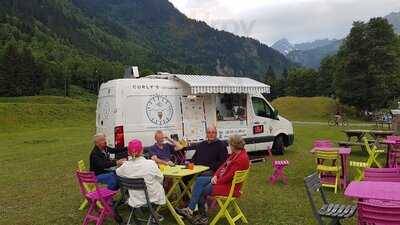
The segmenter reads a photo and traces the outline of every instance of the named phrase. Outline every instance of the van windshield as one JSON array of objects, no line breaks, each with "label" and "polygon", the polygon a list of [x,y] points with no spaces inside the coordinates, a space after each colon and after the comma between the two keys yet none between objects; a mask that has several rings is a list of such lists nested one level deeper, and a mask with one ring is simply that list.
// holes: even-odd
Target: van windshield
[{"label": "van windshield", "polygon": [[246,94],[219,94],[221,95],[217,95],[216,104],[217,105],[216,109],[217,121],[227,121],[246,120],[247,113],[246,106]]},{"label": "van windshield", "polygon": [[272,118],[272,110],[266,103],[262,98],[254,97],[252,97],[253,110],[254,110],[255,115],[261,117]]}]

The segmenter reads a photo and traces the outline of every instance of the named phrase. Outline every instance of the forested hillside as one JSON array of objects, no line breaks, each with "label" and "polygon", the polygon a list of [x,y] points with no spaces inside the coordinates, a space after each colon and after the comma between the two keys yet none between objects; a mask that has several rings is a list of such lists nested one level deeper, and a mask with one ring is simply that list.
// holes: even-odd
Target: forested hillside
[{"label": "forested hillside", "polygon": [[[8,84],[11,78],[22,79],[28,76],[38,88],[28,93],[19,92],[14,93],[4,91],[0,94],[17,95],[35,94],[43,88],[59,87],[70,83],[95,90],[102,81],[122,76],[125,65],[138,65],[144,75],[159,71],[249,76],[260,80],[269,66],[279,71],[296,66],[278,52],[255,40],[236,36],[230,33],[216,30],[201,22],[189,19],[175,8],[166,0],[34,0],[0,0],[0,52],[3,57],[0,69],[0,85],[11,91],[14,87]],[[3,65],[12,65],[17,62],[24,65],[14,69]],[[36,70],[36,75],[26,72]]]}]

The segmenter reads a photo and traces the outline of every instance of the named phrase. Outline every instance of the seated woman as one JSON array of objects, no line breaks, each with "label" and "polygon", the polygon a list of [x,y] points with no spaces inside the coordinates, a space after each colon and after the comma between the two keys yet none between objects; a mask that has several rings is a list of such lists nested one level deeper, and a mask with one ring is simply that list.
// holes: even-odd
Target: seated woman
[{"label": "seated woman", "polygon": [[[140,140],[135,139],[129,142],[128,147],[128,154],[133,158],[123,163],[124,164],[115,171],[118,176],[129,178],[144,178],[147,188],[150,200],[150,202],[155,204],[162,205],[166,203],[165,194],[162,184],[163,180],[163,176],[158,167],[156,163],[152,160],[147,160],[142,156],[143,152],[143,148],[142,144]],[[135,208],[140,207],[146,204],[146,200],[145,195],[143,191],[135,190],[129,190],[129,196],[128,204]]]},{"label": "seated woman", "polygon": [[[229,138],[229,145],[232,153],[225,162],[225,163],[220,166],[213,176],[201,176],[197,177],[194,186],[192,197],[189,204],[186,208],[176,209],[177,213],[187,218],[196,224],[208,224],[208,216],[205,207],[207,196],[212,195],[227,196],[229,193],[235,172],[241,170],[248,170],[250,163],[246,150],[244,149],[245,143],[241,136],[237,135],[234,135]],[[193,216],[193,212],[197,204],[200,216],[194,220]],[[234,192],[234,196],[239,197],[241,185],[236,185]]]}]

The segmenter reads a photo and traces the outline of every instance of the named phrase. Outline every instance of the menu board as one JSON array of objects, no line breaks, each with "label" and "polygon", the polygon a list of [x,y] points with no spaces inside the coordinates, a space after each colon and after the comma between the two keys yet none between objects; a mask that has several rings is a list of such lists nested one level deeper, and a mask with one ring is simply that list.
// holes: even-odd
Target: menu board
[{"label": "menu board", "polygon": [[206,124],[204,110],[204,106],[203,101],[205,100],[201,97],[191,98],[185,97],[181,97],[182,106],[183,122],[184,134],[185,138],[191,141],[196,141],[205,139]]}]

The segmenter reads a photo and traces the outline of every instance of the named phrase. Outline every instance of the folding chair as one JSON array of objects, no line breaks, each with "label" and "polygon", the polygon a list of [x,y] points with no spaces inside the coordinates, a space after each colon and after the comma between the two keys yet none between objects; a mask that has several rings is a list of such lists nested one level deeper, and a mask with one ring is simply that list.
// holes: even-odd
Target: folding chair
[{"label": "folding chair", "polygon": [[[322,184],[323,187],[327,187],[334,188],[334,192],[337,193],[337,190],[340,185],[341,166],[337,163],[340,162],[339,157],[340,157],[338,151],[327,151],[317,150],[314,155],[315,155],[317,167],[316,169],[319,175],[319,176],[324,178]],[[334,180],[330,179],[333,175]]]},{"label": "folding chair", "polygon": [[[83,172],[88,171],[85,164],[83,160],[79,160],[81,161],[78,161],[78,170],[79,172]],[[93,185],[84,183],[83,185],[87,192],[90,192],[95,190],[95,186]],[[81,204],[79,208],[79,210],[82,210],[87,207],[88,203],[87,199],[85,197],[84,200]],[[97,207],[102,208],[101,202],[97,202]]]},{"label": "folding chair", "polygon": [[396,225],[400,224],[400,204],[397,202],[388,202],[376,201],[370,200],[372,201],[358,201],[358,212],[359,224],[365,224],[369,225],[373,224],[392,225]]},{"label": "folding chair", "polygon": [[150,214],[147,220],[144,220],[137,217],[135,213],[135,208],[128,206],[131,208],[129,216],[126,224],[129,225],[131,224],[132,216],[135,223],[139,224],[139,221],[143,221],[147,222],[147,225],[152,224],[156,224],[161,225],[160,220],[152,206],[148,193],[146,184],[144,180],[144,178],[126,178],[117,176],[118,180],[119,183],[122,196],[121,200],[119,204],[120,204],[122,200],[126,205],[129,198],[129,192],[127,191],[132,190],[143,191],[145,195],[146,201],[146,205],[150,212]]},{"label": "folding chair", "polygon": [[363,137],[364,145],[365,143],[365,148],[367,151],[369,155],[367,162],[371,163],[369,167],[371,167],[375,164],[378,168],[382,168],[381,164],[377,161],[377,157],[380,156],[378,155],[385,152],[385,150],[378,149],[376,145],[374,144],[370,144],[367,138],[365,137]]},{"label": "folding chair", "polygon": [[274,172],[273,173],[270,177],[269,179],[272,185],[274,185],[276,181],[281,180],[283,181],[286,186],[288,183],[288,178],[285,174],[283,169],[289,165],[289,161],[287,160],[283,160],[279,161],[275,160],[272,154],[271,148],[268,148],[267,151],[272,163],[272,167],[274,168]]},{"label": "folding chair", "polygon": [[[355,214],[356,210],[356,206],[331,203],[328,202],[324,193],[322,187],[318,173],[314,173],[304,178],[306,192],[311,205],[314,216],[318,222],[319,225],[327,225],[325,224],[334,225],[339,225],[341,219],[351,218]],[[313,193],[320,192],[323,204],[321,208],[318,209],[314,200]],[[331,219],[330,223],[324,222],[324,218]]]},{"label": "folding chair", "polygon": [[369,168],[364,170],[364,181],[371,181],[390,182],[400,182],[400,168]]},{"label": "folding chair", "polygon": [[[225,217],[230,225],[235,225],[235,222],[240,219],[243,223],[248,223],[247,219],[239,207],[237,203],[237,197],[233,196],[236,185],[242,184],[242,186],[244,185],[246,180],[247,180],[249,172],[249,170],[246,170],[242,171],[236,171],[234,176],[232,182],[231,188],[228,196],[214,196],[220,208],[219,212],[217,214],[211,222],[210,225],[214,225],[223,217]],[[229,209],[232,205],[237,216],[232,217],[229,212]]]},{"label": "folding chair", "polygon": [[[100,188],[97,182],[97,179],[94,172],[81,172],[77,171],[76,174],[80,186],[80,190],[82,194],[87,200],[89,204],[89,208],[83,222],[83,225],[87,225],[88,223],[92,221],[96,222],[96,225],[100,225],[103,224],[104,220],[109,217],[113,218],[118,221],[117,217],[114,213],[110,206],[112,198],[119,192],[110,190],[106,188]],[[95,186],[95,190],[88,192],[84,186],[84,184],[90,184]],[[103,208],[98,208],[96,204],[99,200],[102,204]]]}]

